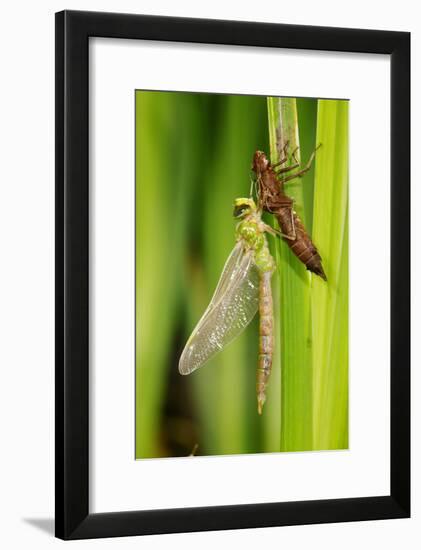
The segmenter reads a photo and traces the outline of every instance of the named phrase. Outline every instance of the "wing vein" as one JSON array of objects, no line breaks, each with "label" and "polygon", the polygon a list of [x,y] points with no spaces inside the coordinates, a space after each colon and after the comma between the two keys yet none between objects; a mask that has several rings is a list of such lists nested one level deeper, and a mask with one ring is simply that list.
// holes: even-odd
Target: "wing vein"
[{"label": "wing vein", "polygon": [[256,314],[258,307],[259,274],[254,261],[254,252],[245,248],[244,244],[241,240],[234,248],[225,265],[216,289],[209,305],[193,332],[186,345],[180,359],[179,370],[181,374],[188,374],[202,366],[223,349],[245,329]]}]

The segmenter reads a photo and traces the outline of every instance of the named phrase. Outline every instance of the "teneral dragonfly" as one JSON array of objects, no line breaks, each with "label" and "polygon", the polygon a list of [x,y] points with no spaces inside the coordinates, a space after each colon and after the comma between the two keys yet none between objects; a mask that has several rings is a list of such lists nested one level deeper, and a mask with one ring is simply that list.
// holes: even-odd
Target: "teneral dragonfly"
[{"label": "teneral dragonfly", "polygon": [[234,201],[234,217],[241,220],[236,227],[236,245],[228,258],[224,267],[216,289],[208,307],[187,342],[179,362],[179,370],[181,374],[186,375],[201,367],[222,350],[246,328],[259,309],[259,352],[256,382],[258,413],[261,414],[266,397],[266,389],[272,365],[273,343],[273,305],[271,285],[271,277],[275,268],[275,262],[269,251],[265,233],[277,234],[274,229],[262,222],[261,213],[252,198],[241,198]]}]

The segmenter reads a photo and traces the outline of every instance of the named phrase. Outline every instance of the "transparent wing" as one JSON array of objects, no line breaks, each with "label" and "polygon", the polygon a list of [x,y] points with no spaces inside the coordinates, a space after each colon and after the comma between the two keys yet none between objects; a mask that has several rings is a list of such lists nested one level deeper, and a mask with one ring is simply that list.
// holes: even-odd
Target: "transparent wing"
[{"label": "transparent wing", "polygon": [[218,282],[218,283],[211,300],[201,319],[198,324],[202,321],[224,294],[229,286],[234,280],[238,273],[238,270],[241,264],[241,261],[244,255],[244,245],[240,240],[233,249],[227,259]]},{"label": "transparent wing", "polygon": [[202,366],[226,346],[245,329],[257,312],[259,296],[259,276],[252,251],[244,251],[243,247],[240,242],[234,249],[227,261],[213,297],[207,309],[194,330],[186,345],[179,362],[179,370],[181,374],[188,374]]}]

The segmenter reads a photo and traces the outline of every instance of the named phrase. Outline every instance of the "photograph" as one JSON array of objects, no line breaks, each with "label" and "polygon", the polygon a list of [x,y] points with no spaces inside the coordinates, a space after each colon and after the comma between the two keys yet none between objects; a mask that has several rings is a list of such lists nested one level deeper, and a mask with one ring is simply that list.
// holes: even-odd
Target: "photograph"
[{"label": "photograph", "polygon": [[350,101],[324,98],[276,97],[136,89],[135,94],[135,306],[136,323],[135,422],[135,459],[266,453],[339,450],[349,449],[348,320],[348,122]]},{"label": "photograph", "polygon": [[357,550],[376,545],[383,550],[416,548],[421,537],[421,500],[412,473],[421,456],[421,409],[416,389],[421,353],[416,337],[421,328],[421,291],[411,291],[421,278],[421,224],[416,217],[421,169],[410,155],[421,149],[420,108],[411,98],[411,89],[420,90],[421,20],[417,3],[356,0],[349,7],[332,0],[300,0],[289,10],[278,0],[251,2],[155,0],[151,2],[75,1],[5,2],[2,11],[2,113],[1,205],[3,338],[1,345],[1,489],[2,547],[8,550],[59,550],[95,550],[96,539],[107,550],[288,549]]}]

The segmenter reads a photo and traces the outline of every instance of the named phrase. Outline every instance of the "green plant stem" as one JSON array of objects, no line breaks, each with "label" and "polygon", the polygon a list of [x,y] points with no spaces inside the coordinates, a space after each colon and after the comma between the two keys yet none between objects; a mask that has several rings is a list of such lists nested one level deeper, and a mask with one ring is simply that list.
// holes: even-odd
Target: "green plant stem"
[{"label": "green plant stem", "polygon": [[[278,318],[279,330],[275,345],[280,347],[280,364],[273,366],[281,369],[281,416],[280,451],[311,450],[313,441],[312,430],[312,372],[310,306],[310,277],[305,267],[290,250],[285,242],[280,242],[277,248],[277,261],[279,277],[279,303],[274,304],[279,313]],[[295,151],[295,156],[299,161],[299,138],[296,99],[292,98],[280,98],[268,97],[268,106],[271,163],[279,162],[286,143],[288,143],[289,158],[285,165],[292,164],[291,153]],[[300,180],[293,180],[284,191],[295,200],[294,208],[305,224],[302,184]]]},{"label": "green plant stem", "polygon": [[348,101],[318,100],[317,142],[323,144],[318,154],[315,178],[313,235],[322,258],[328,280],[327,284],[317,278],[313,279],[312,302],[314,400],[313,404],[314,432],[314,449],[347,448],[348,444]]}]

